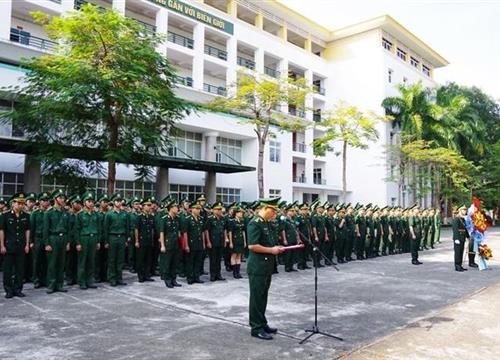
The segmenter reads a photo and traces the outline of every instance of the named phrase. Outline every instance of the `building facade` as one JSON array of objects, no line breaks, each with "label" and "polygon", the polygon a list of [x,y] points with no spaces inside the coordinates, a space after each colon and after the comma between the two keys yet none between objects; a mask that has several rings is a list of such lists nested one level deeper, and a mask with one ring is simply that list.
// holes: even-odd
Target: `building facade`
[{"label": "building facade", "polygon": [[[275,1],[217,0],[191,1],[159,0],[89,0],[101,8],[111,8],[140,22],[146,30],[165,34],[167,39],[158,49],[177,69],[177,94],[185,99],[206,103],[216,96],[224,96],[240,70],[254,72],[270,78],[303,78],[316,90],[306,98],[306,112],[301,112],[287,105],[277,110],[300,118],[309,125],[319,121],[323,113],[341,100],[382,115],[381,100],[396,93],[395,84],[423,82],[425,86],[434,86],[433,69],[447,65],[447,61],[391,17],[383,16],[337,30],[326,29]],[[285,200],[311,201],[315,199],[338,201],[341,194],[341,159],[338,146],[323,157],[315,157],[311,145],[314,139],[323,135],[325,130],[319,126],[312,126],[301,132],[276,132],[266,146],[264,167],[265,196],[282,196]],[[170,156],[257,167],[257,140],[252,127],[234,115],[206,112],[199,112],[190,115],[177,124],[180,131],[176,134]],[[22,83],[22,70],[17,66],[21,58],[50,52],[53,45],[41,27],[33,23],[30,12],[40,10],[55,15],[76,10],[88,1],[82,0],[5,0],[0,2],[0,87]],[[366,150],[348,149],[347,175],[348,201],[370,202],[381,205],[401,203],[401,192],[396,183],[387,180],[392,167],[386,159],[386,146],[395,140],[395,132],[391,124],[381,123],[378,127],[381,137]],[[258,195],[256,173],[217,174],[214,180],[205,172],[170,168],[160,181],[168,181],[168,191],[193,197],[206,191],[207,182],[215,183],[217,197],[225,202],[254,200]],[[0,153],[0,194],[8,195],[24,187],[24,155]],[[135,183],[133,169],[121,164],[117,172],[117,190],[128,194],[147,195],[155,192],[156,181]],[[0,137],[23,136],[7,122],[0,126]],[[92,177],[92,186],[99,191],[106,189],[106,180]],[[60,185],[41,177],[42,190],[50,190]],[[0,102],[1,107],[13,106],[5,99]]]}]

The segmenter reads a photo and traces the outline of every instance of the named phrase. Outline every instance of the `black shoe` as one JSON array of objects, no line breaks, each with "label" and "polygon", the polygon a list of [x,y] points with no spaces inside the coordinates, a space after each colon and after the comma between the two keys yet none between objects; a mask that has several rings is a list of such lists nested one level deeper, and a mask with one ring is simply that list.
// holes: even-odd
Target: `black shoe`
[{"label": "black shoe", "polygon": [[420,265],[423,263],[417,260],[414,261],[412,261],[412,264],[415,265]]},{"label": "black shoe", "polygon": [[290,269],[291,272],[297,272],[298,270],[294,268]]},{"label": "black shoe", "polygon": [[5,298],[9,299],[14,297],[14,296],[11,292],[7,292],[9,293],[6,293]]},{"label": "black shoe", "polygon": [[118,284],[116,285],[125,286],[128,284],[122,281],[120,281],[116,283]]},{"label": "black shoe", "polygon": [[220,281],[224,281],[227,279],[224,278],[220,275],[219,274],[216,278],[216,280]]},{"label": "black shoe", "polygon": [[231,266],[226,266],[225,268],[227,272],[232,272],[233,270]]},{"label": "black shoe", "polygon": [[155,280],[151,278],[146,278],[145,281],[148,282],[154,282]]},{"label": "black shoe", "polygon": [[96,289],[99,287],[93,284],[91,285],[86,286],[90,289]]},{"label": "black shoe", "polygon": [[133,269],[128,270],[131,271],[129,272],[133,274],[137,273],[137,271]]},{"label": "black shoe", "polygon": [[461,267],[457,267],[456,265],[455,270],[455,271],[459,272],[463,272],[465,270]]},{"label": "black shoe", "polygon": [[208,272],[207,272],[203,270],[201,273],[201,275],[209,275]]},{"label": "black shoe", "polygon": [[110,283],[110,286],[115,287],[119,284],[116,283]]},{"label": "black shoe", "polygon": [[273,337],[269,334],[263,330],[262,330],[258,333],[251,333],[252,337],[255,337],[262,340],[273,340]]},{"label": "black shoe", "polygon": [[181,283],[180,285],[176,280],[173,280],[172,283],[173,286],[176,287],[182,287]]},{"label": "black shoe", "polygon": [[49,289],[45,292],[48,294],[52,294],[55,293],[55,290]]},{"label": "black shoe", "polygon": [[463,271],[467,271],[469,270],[463,267],[462,268]]},{"label": "black shoe", "polygon": [[263,330],[267,333],[270,334],[275,334],[279,331],[278,330],[277,328],[268,327],[270,326],[266,325]]},{"label": "black shoe", "polygon": [[21,298],[26,296],[22,291],[18,291],[14,293],[14,296],[18,297],[22,297]]},{"label": "black shoe", "polygon": [[474,263],[469,263],[469,267],[477,268],[478,266],[478,264]]},{"label": "black shoe", "polygon": [[138,282],[141,283],[145,282],[145,280],[143,279],[139,279]]},{"label": "black shoe", "polygon": [[218,279],[214,276],[210,276],[210,281],[212,282],[214,282]]},{"label": "black shoe", "polygon": [[64,293],[68,292],[68,290],[64,288],[62,288],[56,291]]},{"label": "black shoe", "polygon": [[194,280],[189,280],[188,279],[187,284],[190,285],[194,284]]},{"label": "black shoe", "polygon": [[195,279],[194,282],[195,283],[199,284],[203,284],[205,282],[199,279]]},{"label": "black shoe", "polygon": [[174,287],[172,283],[170,282],[165,282],[166,287],[169,288],[173,288]]},{"label": "black shoe", "polygon": [[80,287],[78,287],[82,290],[86,290],[89,288],[86,286],[80,285]]}]

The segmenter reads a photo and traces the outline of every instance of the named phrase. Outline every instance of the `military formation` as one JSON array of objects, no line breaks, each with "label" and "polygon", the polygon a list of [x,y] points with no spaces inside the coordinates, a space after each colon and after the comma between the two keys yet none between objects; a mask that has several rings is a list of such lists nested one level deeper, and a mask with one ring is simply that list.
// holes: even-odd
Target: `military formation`
[{"label": "military formation", "polygon": [[[151,282],[158,275],[167,288],[179,287],[178,278],[185,278],[188,285],[203,283],[202,276],[211,281],[224,281],[223,268],[236,279],[242,278],[240,265],[248,259],[248,225],[263,205],[260,201],[228,204],[218,202],[208,205],[203,195],[191,201],[186,197],[178,200],[177,193],[159,200],[154,197],[143,199],[136,197],[125,199],[119,192],[110,197],[103,195],[98,198],[91,192],[69,196],[59,189],[50,194],[18,193],[7,200],[0,198],[0,241],[2,257],[3,281],[6,297],[23,296],[23,284],[31,281],[35,288],[46,287],[47,293],[66,292],[68,286],[76,285],[83,290],[96,288],[98,283],[107,282],[112,286],[126,286],[122,275],[124,269],[136,274],[139,282]],[[303,248],[272,257],[273,272],[278,273],[278,265],[283,265],[286,272],[310,269],[312,265],[320,267],[394,254],[411,253],[412,264],[419,265],[418,251],[433,248],[440,240],[441,217],[438,210],[430,209],[387,207],[380,208],[372,205],[333,204],[316,201],[310,205],[278,201],[276,215],[269,222],[269,241],[277,246],[304,244]],[[318,248],[327,259],[316,255],[313,248]]]}]

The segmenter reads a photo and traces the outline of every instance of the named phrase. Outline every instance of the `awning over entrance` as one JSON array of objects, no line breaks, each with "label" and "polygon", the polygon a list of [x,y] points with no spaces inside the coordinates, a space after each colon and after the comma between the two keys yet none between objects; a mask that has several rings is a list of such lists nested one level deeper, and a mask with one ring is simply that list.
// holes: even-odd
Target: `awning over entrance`
[{"label": "awning over entrance", "polygon": [[[218,173],[227,173],[225,174],[255,171],[255,167],[231,164],[227,164],[209,161],[185,158],[162,156],[151,156],[139,154],[132,154],[123,163],[135,165],[142,165],[200,171],[206,171]],[[38,155],[41,151],[45,151],[48,145],[19,139],[5,138],[0,138],[0,152],[24,154],[27,155]],[[65,157],[82,160],[87,160],[106,161],[103,151],[99,149],[62,145],[49,145],[53,150],[62,153]]]}]

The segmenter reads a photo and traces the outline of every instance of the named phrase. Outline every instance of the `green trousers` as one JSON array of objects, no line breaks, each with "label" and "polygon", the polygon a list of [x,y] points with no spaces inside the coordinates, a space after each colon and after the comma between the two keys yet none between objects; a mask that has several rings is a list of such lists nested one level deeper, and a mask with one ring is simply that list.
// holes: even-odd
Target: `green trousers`
[{"label": "green trousers", "polygon": [[176,276],[178,267],[179,255],[180,249],[167,249],[166,253],[160,253],[160,269],[161,277],[167,284],[175,280],[176,280]]},{"label": "green trousers", "polygon": [[22,291],[23,285],[25,265],[25,256],[24,249],[17,249],[4,255],[3,259],[3,285],[6,293],[14,294],[19,291]]},{"label": "green trousers", "polygon": [[47,288],[53,291],[57,291],[62,289],[64,284],[64,272],[66,252],[66,236],[59,236],[49,236],[49,242],[52,247],[52,251],[47,252],[48,267],[47,276]]},{"label": "green trousers", "polygon": [[152,244],[144,245],[143,243],[135,252],[137,261],[135,266],[137,273],[139,281],[143,281],[146,279],[151,277],[152,261],[152,256],[153,248]]},{"label": "green trousers", "polygon": [[70,244],[70,250],[66,253],[65,270],[65,274],[66,282],[71,285],[77,283],[78,255],[76,248],[76,243],[72,242]]},{"label": "green trousers", "polygon": [[186,253],[186,277],[188,282],[198,279],[201,273],[202,265],[203,260],[204,261],[204,250],[192,250],[188,253]]},{"label": "green trousers", "polygon": [[250,292],[249,307],[249,324],[251,328],[251,333],[255,335],[261,331],[267,324],[267,320],[265,315],[268,298],[268,293],[271,283],[271,275],[248,275]]},{"label": "green trousers", "polygon": [[83,236],[80,238],[81,250],[78,254],[78,271],[77,269],[78,284],[83,287],[87,287],[93,285],[95,281],[95,268],[97,239],[97,235],[92,236]]},{"label": "green trousers", "polygon": [[47,286],[47,258],[44,246],[41,238],[35,238],[34,245],[32,249],[33,271],[33,282],[34,286]]},{"label": "green trousers", "polygon": [[122,236],[111,236],[110,234],[109,239],[108,258],[108,262],[107,266],[108,270],[107,275],[108,280],[111,285],[115,285],[120,282],[122,282],[122,271],[124,263],[125,257],[126,240],[124,235]]}]

